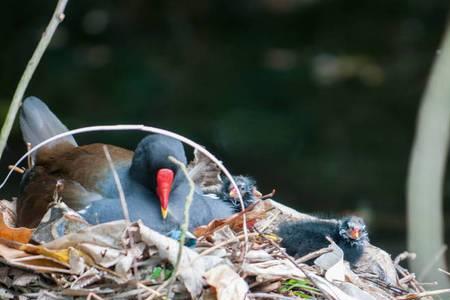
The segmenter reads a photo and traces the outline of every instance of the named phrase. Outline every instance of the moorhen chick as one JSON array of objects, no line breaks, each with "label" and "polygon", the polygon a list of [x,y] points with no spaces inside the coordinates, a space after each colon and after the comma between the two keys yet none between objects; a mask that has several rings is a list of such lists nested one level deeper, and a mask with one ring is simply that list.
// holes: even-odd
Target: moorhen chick
[{"label": "moorhen chick", "polygon": [[[319,219],[291,222],[287,222],[280,224],[278,234],[282,239],[281,246],[284,247],[289,255],[297,257],[301,257],[315,251],[326,247],[330,244],[326,237],[330,237],[344,252],[344,259],[352,265],[356,264],[364,252],[364,248],[369,242],[368,234],[366,230],[366,226],[362,218],[351,216],[338,220],[327,220]],[[312,260],[306,263],[312,263]]]},{"label": "moorhen chick", "polygon": [[[256,186],[256,182],[253,178],[246,176],[238,175],[240,176],[232,176],[238,187],[242,197],[244,203],[244,207],[246,208],[257,200],[261,198],[262,194],[258,190]],[[240,212],[242,209],[241,204],[238,197],[238,193],[231,183],[229,179],[225,177],[218,197],[223,201],[230,204],[233,208],[235,212]]]},{"label": "moorhen chick", "polygon": [[[17,226],[36,227],[53,200],[53,193],[57,180],[64,179],[63,201],[70,207],[76,210],[81,210],[81,214],[91,223],[100,223],[123,218],[122,210],[113,178],[101,144],[78,146],[72,136],[55,141],[38,150],[34,158],[36,164],[24,174],[18,199],[17,214]],[[146,136],[138,145],[135,152],[111,145],[107,145],[125,192],[131,220],[142,219],[145,224],[161,232],[167,232],[178,226],[183,219],[184,200],[189,189],[188,181],[176,165],[169,161],[168,156],[172,156],[186,165],[186,159],[183,146],[179,141],[162,135],[154,135]],[[36,144],[59,133],[67,131],[67,129],[41,100],[31,96],[25,100],[22,106],[20,121],[24,141]],[[232,208],[219,200],[211,199],[196,190],[191,209],[191,227],[207,224],[211,219],[226,217],[233,213]]]},{"label": "moorhen chick", "polygon": [[[196,149],[194,150],[194,159],[189,163],[188,168],[189,175],[194,182],[200,187],[203,193],[212,196],[214,196],[231,205],[236,213],[242,210],[237,191],[236,191],[228,177],[221,175],[221,170],[211,159]],[[261,199],[262,195],[258,190],[254,179],[250,177],[241,175],[235,175],[233,178],[240,191],[244,203],[244,207],[246,208],[257,200]]]}]

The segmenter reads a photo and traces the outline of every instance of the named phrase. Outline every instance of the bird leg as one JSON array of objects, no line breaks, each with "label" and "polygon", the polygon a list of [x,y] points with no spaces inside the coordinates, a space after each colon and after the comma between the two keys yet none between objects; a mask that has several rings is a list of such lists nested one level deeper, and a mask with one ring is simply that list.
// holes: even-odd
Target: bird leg
[{"label": "bird leg", "polygon": [[273,189],[271,193],[263,195],[262,195],[259,197],[257,198],[263,199],[272,198],[275,194],[276,193],[276,189]]}]

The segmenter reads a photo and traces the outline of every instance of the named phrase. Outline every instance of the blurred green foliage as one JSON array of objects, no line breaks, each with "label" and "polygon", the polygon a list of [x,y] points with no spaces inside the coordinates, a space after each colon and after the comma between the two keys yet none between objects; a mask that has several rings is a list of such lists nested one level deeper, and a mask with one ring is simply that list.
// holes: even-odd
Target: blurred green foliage
[{"label": "blurred green foliage", "polygon": [[[320,211],[326,213],[357,211],[366,216],[373,228],[372,239],[400,249],[405,246],[398,237],[404,234],[404,187],[417,107],[433,60],[436,55],[450,5],[448,0],[358,1],[313,0],[173,1],[79,1],[69,1],[64,20],[36,73],[26,94],[41,97],[70,128],[100,124],[139,123],[170,129],[185,135],[206,146],[220,157],[233,172],[252,175],[257,179],[262,193],[277,188],[277,199],[304,211]],[[0,15],[0,113],[4,116],[18,80],[53,10],[56,1],[19,1],[5,0]],[[78,136],[80,143],[96,141],[114,143],[133,148],[142,134],[103,133]],[[24,151],[17,126],[2,162],[2,170]],[[16,194],[15,185],[10,184],[7,195]]]}]

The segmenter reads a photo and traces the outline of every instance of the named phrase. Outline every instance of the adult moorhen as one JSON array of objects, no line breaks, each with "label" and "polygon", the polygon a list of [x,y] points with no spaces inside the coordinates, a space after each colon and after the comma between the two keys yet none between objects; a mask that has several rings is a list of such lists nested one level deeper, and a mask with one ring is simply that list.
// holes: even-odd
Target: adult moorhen
[{"label": "adult moorhen", "polygon": [[281,245],[285,248],[288,254],[292,256],[301,257],[312,252],[326,247],[330,244],[326,237],[330,237],[344,252],[344,259],[352,265],[356,264],[364,252],[364,247],[368,244],[369,240],[364,221],[360,218],[355,216],[351,216],[338,220],[328,220],[318,219],[293,222],[287,222],[280,224],[278,234],[282,239]]},{"label": "adult moorhen", "polygon": [[[68,206],[76,210],[81,210],[81,214],[91,223],[100,223],[123,218],[122,209],[118,198],[115,184],[103,151],[103,144],[95,144],[78,146],[72,136],[54,142],[38,150],[35,156],[35,166],[25,173],[22,180],[17,209],[17,226],[36,227],[53,199],[53,191],[57,180],[64,179],[64,189],[61,196]],[[124,189],[127,200],[131,220],[142,219],[145,224],[161,232],[167,232],[177,227],[183,221],[183,211],[185,198],[189,190],[189,183],[177,166],[167,158],[171,155],[186,165],[186,159],[183,146],[179,141],[162,135],[154,135],[146,136],[138,145],[135,152],[111,145],[107,145]],[[25,100],[22,107],[20,122],[24,140],[36,144],[67,129],[41,100],[31,96]],[[232,214],[232,208],[224,202],[207,197],[196,190],[191,208],[190,228],[205,224],[213,219],[226,217]]]},{"label": "adult moorhen", "polygon": [[[141,219],[148,226],[160,232],[167,233],[177,228],[183,221],[183,216],[185,200],[190,188],[188,180],[178,166],[171,162],[167,157],[172,156],[186,165],[186,158],[182,144],[176,140],[165,136],[155,134],[144,138],[139,144],[136,149],[131,166],[121,178],[126,196],[131,220]],[[234,213],[231,206],[218,199],[204,195],[196,188],[190,211],[189,230],[208,223],[214,219],[225,218]],[[88,207],[79,212],[91,224],[101,223],[123,218],[119,200],[115,197],[92,202]],[[115,189],[114,180],[110,177],[103,184]],[[107,209],[109,213],[102,213]],[[170,198],[170,206],[167,205]]]}]

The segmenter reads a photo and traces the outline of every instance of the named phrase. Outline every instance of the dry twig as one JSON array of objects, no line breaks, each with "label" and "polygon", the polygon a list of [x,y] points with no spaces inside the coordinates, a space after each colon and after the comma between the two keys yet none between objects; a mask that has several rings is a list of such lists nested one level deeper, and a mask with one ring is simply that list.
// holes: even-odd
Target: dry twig
[{"label": "dry twig", "polygon": [[318,257],[326,253],[332,252],[333,251],[331,248],[327,247],[328,248],[323,248],[316,251],[310,253],[306,255],[295,260],[295,261],[297,264],[304,263],[310,260]]},{"label": "dry twig", "polygon": [[115,168],[110,154],[108,150],[106,145],[104,145],[103,148],[104,153],[107,160],[114,179],[115,184],[118,192],[124,216],[124,218],[129,224],[130,220],[129,213],[127,203],[126,201],[124,192],[119,177]]},{"label": "dry twig", "polygon": [[[115,168],[110,154],[108,150],[106,145],[104,145],[103,148],[104,153],[107,160],[110,168],[113,175],[114,180],[119,196],[123,212],[124,217],[127,222],[127,230],[130,242],[130,245],[133,249],[135,245],[134,241],[133,234],[130,229],[130,220],[127,202],[126,201],[124,191],[117,172]],[[136,281],[139,282],[139,270],[138,270],[136,258],[133,258],[133,269]],[[140,295],[138,295],[138,299],[142,299]]]},{"label": "dry twig", "polygon": [[178,274],[181,261],[182,257],[182,252],[184,247],[186,235],[189,225],[189,215],[190,217],[189,211],[193,200],[195,188],[195,184],[189,176],[186,166],[181,162],[170,155],[169,160],[176,164],[181,170],[185,176],[189,183],[189,187],[190,187],[188,195],[186,197],[184,208],[184,220],[181,226],[181,230],[179,242],[179,250],[177,256],[177,260],[171,278],[168,279],[169,282],[167,290],[168,290],[167,294],[170,295],[171,287],[176,279]]},{"label": "dry twig", "polygon": [[40,61],[52,38],[58,26],[65,18],[64,11],[67,4],[68,0],[59,0],[52,17],[27,65],[21,78],[17,86],[0,134],[0,158],[1,158],[18,111],[26,89]]},{"label": "dry twig", "polygon": [[433,296],[439,295],[446,294],[450,293],[450,289],[440,289],[442,290],[438,290],[422,292],[418,293],[399,296],[395,299],[399,300],[411,300],[416,299]]}]

